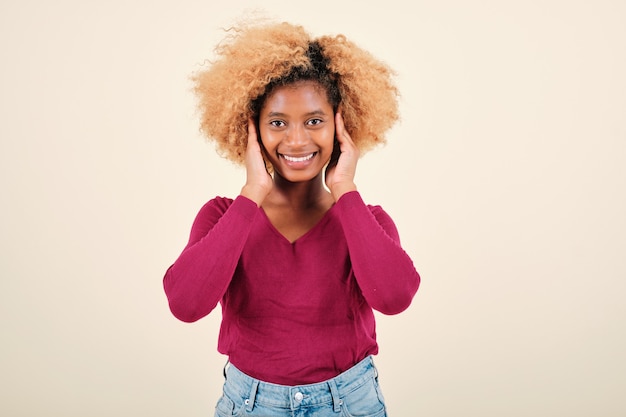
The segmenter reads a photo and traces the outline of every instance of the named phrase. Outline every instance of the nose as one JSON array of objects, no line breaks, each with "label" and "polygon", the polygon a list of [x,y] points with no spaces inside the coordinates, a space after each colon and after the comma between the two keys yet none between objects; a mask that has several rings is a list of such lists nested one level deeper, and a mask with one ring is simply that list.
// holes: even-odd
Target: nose
[{"label": "nose", "polygon": [[299,124],[291,125],[287,132],[286,136],[285,141],[288,145],[293,146],[297,146],[305,144],[309,141],[309,135],[304,126]]}]

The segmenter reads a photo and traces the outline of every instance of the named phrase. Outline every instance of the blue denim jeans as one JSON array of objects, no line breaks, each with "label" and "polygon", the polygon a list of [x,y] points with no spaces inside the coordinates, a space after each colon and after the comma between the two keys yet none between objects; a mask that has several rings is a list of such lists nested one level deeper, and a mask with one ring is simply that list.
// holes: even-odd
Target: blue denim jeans
[{"label": "blue denim jeans", "polygon": [[285,386],[260,381],[245,374],[231,364],[226,365],[223,393],[216,406],[215,417],[241,417],[245,416],[264,417],[386,417],[385,403],[378,382],[378,375],[372,357],[370,355],[356,365],[336,377],[323,382],[296,386]]}]

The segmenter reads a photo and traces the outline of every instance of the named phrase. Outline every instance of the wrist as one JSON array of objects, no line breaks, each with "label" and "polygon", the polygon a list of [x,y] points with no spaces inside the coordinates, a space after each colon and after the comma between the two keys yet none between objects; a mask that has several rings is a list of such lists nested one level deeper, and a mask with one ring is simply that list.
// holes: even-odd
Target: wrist
[{"label": "wrist", "polygon": [[331,193],[336,203],[344,194],[345,194],[349,192],[356,191],[357,191],[357,187],[356,184],[352,183],[346,183],[342,184],[338,184],[334,186],[331,190]]},{"label": "wrist", "polygon": [[247,184],[241,188],[240,195],[246,197],[254,202],[260,207],[266,196],[267,192],[260,187]]}]

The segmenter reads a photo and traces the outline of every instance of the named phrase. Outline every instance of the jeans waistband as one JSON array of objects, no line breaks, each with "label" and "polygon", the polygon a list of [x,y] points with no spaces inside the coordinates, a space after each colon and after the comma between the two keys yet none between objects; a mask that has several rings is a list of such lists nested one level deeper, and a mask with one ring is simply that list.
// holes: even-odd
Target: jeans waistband
[{"label": "jeans waistband", "polygon": [[232,364],[228,363],[225,368],[226,383],[223,389],[235,391],[233,393],[246,399],[245,404],[248,411],[253,409],[255,403],[260,403],[269,406],[294,410],[300,407],[328,404],[332,404],[335,411],[340,411],[341,398],[372,378],[377,376],[377,371],[374,365],[372,356],[370,355],[343,373],[329,380],[317,383],[293,386],[287,386],[265,382],[251,377],[239,370]]}]

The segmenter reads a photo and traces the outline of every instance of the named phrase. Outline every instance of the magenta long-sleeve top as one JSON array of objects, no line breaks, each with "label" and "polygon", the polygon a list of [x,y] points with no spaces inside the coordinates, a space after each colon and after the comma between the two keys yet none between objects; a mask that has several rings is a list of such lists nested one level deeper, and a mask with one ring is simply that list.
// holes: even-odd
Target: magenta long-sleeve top
[{"label": "magenta long-sleeve top", "polygon": [[218,342],[218,351],[228,356],[231,363],[246,374],[264,381],[286,385],[295,385],[319,382],[336,376],[369,355],[378,353],[373,309],[385,314],[397,314],[408,308],[419,286],[420,278],[411,259],[401,247],[398,232],[391,218],[380,206],[366,205],[357,191],[344,194],[314,227],[294,242],[290,242],[274,228],[262,209],[252,201],[242,196],[232,199],[216,197],[202,207],[193,224],[188,244],[164,276],[164,287],[172,313],[182,321],[193,322],[207,315],[220,303],[222,310],[222,320]]}]

